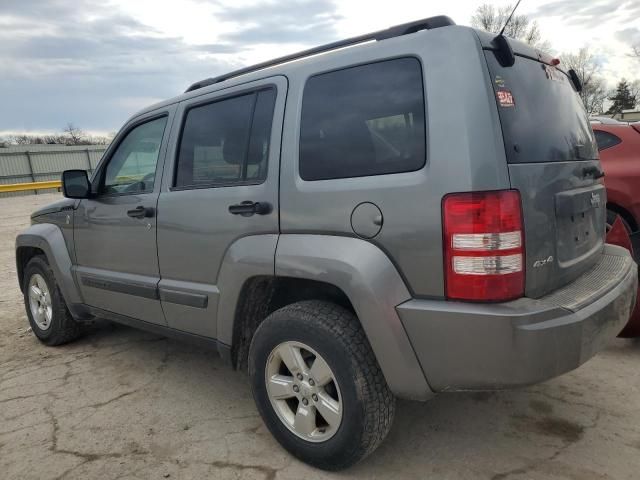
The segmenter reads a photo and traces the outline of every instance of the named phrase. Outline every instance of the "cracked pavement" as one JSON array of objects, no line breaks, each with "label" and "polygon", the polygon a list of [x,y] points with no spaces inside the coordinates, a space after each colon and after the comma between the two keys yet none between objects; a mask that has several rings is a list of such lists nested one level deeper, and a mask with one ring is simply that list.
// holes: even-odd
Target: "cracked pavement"
[{"label": "cracked pavement", "polygon": [[540,479],[640,479],[640,341],[615,339],[606,350],[574,372],[540,385],[509,392],[444,394],[427,403],[399,402],[394,428],[382,447],[364,462],[345,472],[331,474],[313,469],[292,458],[275,442],[261,422],[253,403],[246,377],[225,367],[214,352],[107,322],[95,324],[80,341],[58,348],[44,347],[29,331],[21,296],[17,285],[13,247],[16,233],[28,225],[30,211],[59,197],[51,194],[0,199],[0,473],[2,479],[191,479],[322,479],[326,478],[535,480]]}]

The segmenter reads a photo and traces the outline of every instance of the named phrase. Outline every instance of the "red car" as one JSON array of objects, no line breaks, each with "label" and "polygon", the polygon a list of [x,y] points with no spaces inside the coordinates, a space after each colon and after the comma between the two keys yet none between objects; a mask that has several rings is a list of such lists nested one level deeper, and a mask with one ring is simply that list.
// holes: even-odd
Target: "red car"
[{"label": "red car", "polygon": [[[635,254],[636,261],[640,261],[640,122],[632,124],[624,123],[606,118],[596,118],[591,121],[600,153],[601,164],[605,174],[605,184],[607,191],[607,225],[608,229],[607,242],[626,247]],[[640,306],[637,306],[628,324],[622,332],[620,336],[631,337],[640,336]]]}]

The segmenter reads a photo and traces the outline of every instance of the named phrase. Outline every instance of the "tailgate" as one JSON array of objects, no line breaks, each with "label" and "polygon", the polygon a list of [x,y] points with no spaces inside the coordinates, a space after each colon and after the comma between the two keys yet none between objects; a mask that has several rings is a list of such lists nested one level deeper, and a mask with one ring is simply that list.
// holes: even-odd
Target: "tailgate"
[{"label": "tailgate", "polygon": [[525,292],[527,296],[537,298],[570,282],[582,274],[598,262],[604,243],[606,211],[606,193],[604,185],[584,177],[584,169],[589,167],[583,162],[509,165],[509,169],[512,187],[521,191],[525,236],[526,260],[526,275]]},{"label": "tailgate", "polygon": [[501,67],[492,51],[486,49],[485,54],[491,76],[502,128],[511,186],[521,193],[525,232],[526,268],[525,294],[530,297],[540,297],[572,281],[598,263],[604,245],[606,210],[606,193],[601,178],[601,171],[594,136],[580,99],[568,76],[558,68],[527,57],[517,56],[513,67]]}]

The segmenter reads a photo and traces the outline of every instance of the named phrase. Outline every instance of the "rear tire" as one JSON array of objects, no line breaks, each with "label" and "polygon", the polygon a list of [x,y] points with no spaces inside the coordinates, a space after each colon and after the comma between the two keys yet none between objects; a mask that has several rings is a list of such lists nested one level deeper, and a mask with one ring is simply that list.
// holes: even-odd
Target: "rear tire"
[{"label": "rear tire", "polygon": [[[249,371],[254,399],[265,423],[278,442],[293,455],[306,463],[325,470],[339,470],[349,467],[367,456],[379,446],[391,428],[395,411],[395,398],[388,387],[373,352],[355,315],[344,308],[330,302],[318,301],[303,301],[284,307],[268,316],[256,330],[249,350]],[[285,385],[288,391],[280,396],[274,395],[273,378],[275,374],[281,382],[277,386]],[[300,356],[294,355],[297,367],[288,368],[292,359],[280,351],[300,352]],[[298,415],[304,417],[301,428],[295,428]],[[327,397],[333,409],[329,410],[321,402]],[[313,418],[310,423],[304,422],[310,414]]]},{"label": "rear tire", "polygon": [[81,333],[81,327],[73,318],[67,308],[52,271],[44,256],[35,256],[28,263],[25,269],[23,289],[25,306],[28,319],[33,332],[42,343],[49,346],[56,346],[71,342],[79,337]]}]

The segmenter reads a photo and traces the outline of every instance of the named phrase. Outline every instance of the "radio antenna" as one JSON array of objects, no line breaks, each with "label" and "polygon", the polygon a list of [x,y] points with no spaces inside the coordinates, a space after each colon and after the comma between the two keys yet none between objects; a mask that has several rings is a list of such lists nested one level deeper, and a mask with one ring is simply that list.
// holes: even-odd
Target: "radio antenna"
[{"label": "radio antenna", "polygon": [[511,12],[511,13],[505,23],[498,36],[503,36],[503,34],[506,28],[509,24],[516,10],[521,2],[521,0],[518,0],[515,6]]}]

